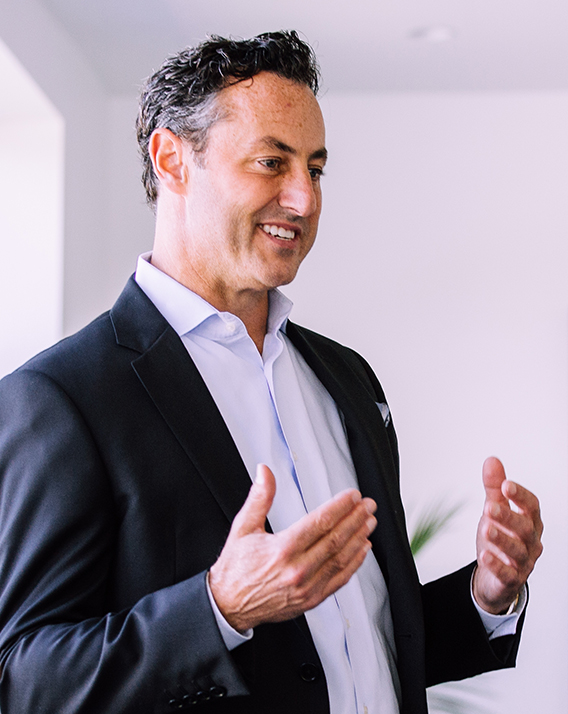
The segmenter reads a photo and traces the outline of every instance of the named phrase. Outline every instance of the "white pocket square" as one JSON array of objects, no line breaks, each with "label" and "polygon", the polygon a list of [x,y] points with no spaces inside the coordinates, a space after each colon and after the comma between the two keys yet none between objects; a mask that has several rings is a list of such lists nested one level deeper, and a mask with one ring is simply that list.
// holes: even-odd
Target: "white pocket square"
[{"label": "white pocket square", "polygon": [[377,405],[381,413],[385,426],[388,426],[391,420],[390,410],[387,403],[382,403],[376,402]]}]

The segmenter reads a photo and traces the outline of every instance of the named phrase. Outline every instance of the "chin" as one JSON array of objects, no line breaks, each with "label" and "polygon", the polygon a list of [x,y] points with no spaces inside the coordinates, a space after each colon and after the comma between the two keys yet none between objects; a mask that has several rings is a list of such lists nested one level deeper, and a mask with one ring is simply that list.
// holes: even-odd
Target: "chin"
[{"label": "chin", "polygon": [[290,284],[295,278],[297,274],[297,269],[292,272],[290,271],[282,272],[276,275],[268,276],[265,284],[269,286],[269,289],[273,289]]}]

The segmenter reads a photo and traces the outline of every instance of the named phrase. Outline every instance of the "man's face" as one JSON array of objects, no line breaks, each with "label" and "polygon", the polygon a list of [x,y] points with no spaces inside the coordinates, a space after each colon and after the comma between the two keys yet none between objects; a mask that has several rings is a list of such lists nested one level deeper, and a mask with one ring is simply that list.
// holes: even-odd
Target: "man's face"
[{"label": "man's face", "polygon": [[185,200],[184,233],[185,251],[191,272],[205,282],[208,291],[227,296],[244,291],[265,291],[293,280],[300,264],[312,246],[315,239],[321,208],[320,178],[326,157],[324,123],[318,103],[309,88],[266,72],[222,90],[217,100],[226,116],[210,128],[205,156],[196,162],[189,147],[186,165],[189,173]]}]

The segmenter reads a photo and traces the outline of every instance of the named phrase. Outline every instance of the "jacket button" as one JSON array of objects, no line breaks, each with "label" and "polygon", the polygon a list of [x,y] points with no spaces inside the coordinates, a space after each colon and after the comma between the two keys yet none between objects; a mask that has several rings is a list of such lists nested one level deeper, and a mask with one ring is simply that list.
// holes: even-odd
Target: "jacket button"
[{"label": "jacket button", "polygon": [[225,687],[218,685],[214,685],[209,688],[209,693],[212,698],[220,698],[224,697],[227,693],[227,691]]},{"label": "jacket button", "polygon": [[306,682],[313,682],[317,680],[319,676],[319,667],[311,663],[304,663],[300,665],[299,672],[301,679]]}]

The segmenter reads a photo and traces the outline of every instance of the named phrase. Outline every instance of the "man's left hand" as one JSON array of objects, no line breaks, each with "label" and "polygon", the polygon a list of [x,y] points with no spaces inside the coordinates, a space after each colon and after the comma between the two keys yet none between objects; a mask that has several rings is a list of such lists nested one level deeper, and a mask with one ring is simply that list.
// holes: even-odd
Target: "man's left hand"
[{"label": "man's left hand", "polygon": [[[490,613],[499,614],[505,613],[522,589],[542,552],[541,537],[543,530],[538,499],[528,490],[506,478],[502,463],[496,457],[490,457],[483,464],[483,482],[486,494],[484,510],[478,527],[477,538],[477,566],[473,581],[473,594],[480,607]],[[516,507],[516,511],[511,508],[511,501]]]}]

